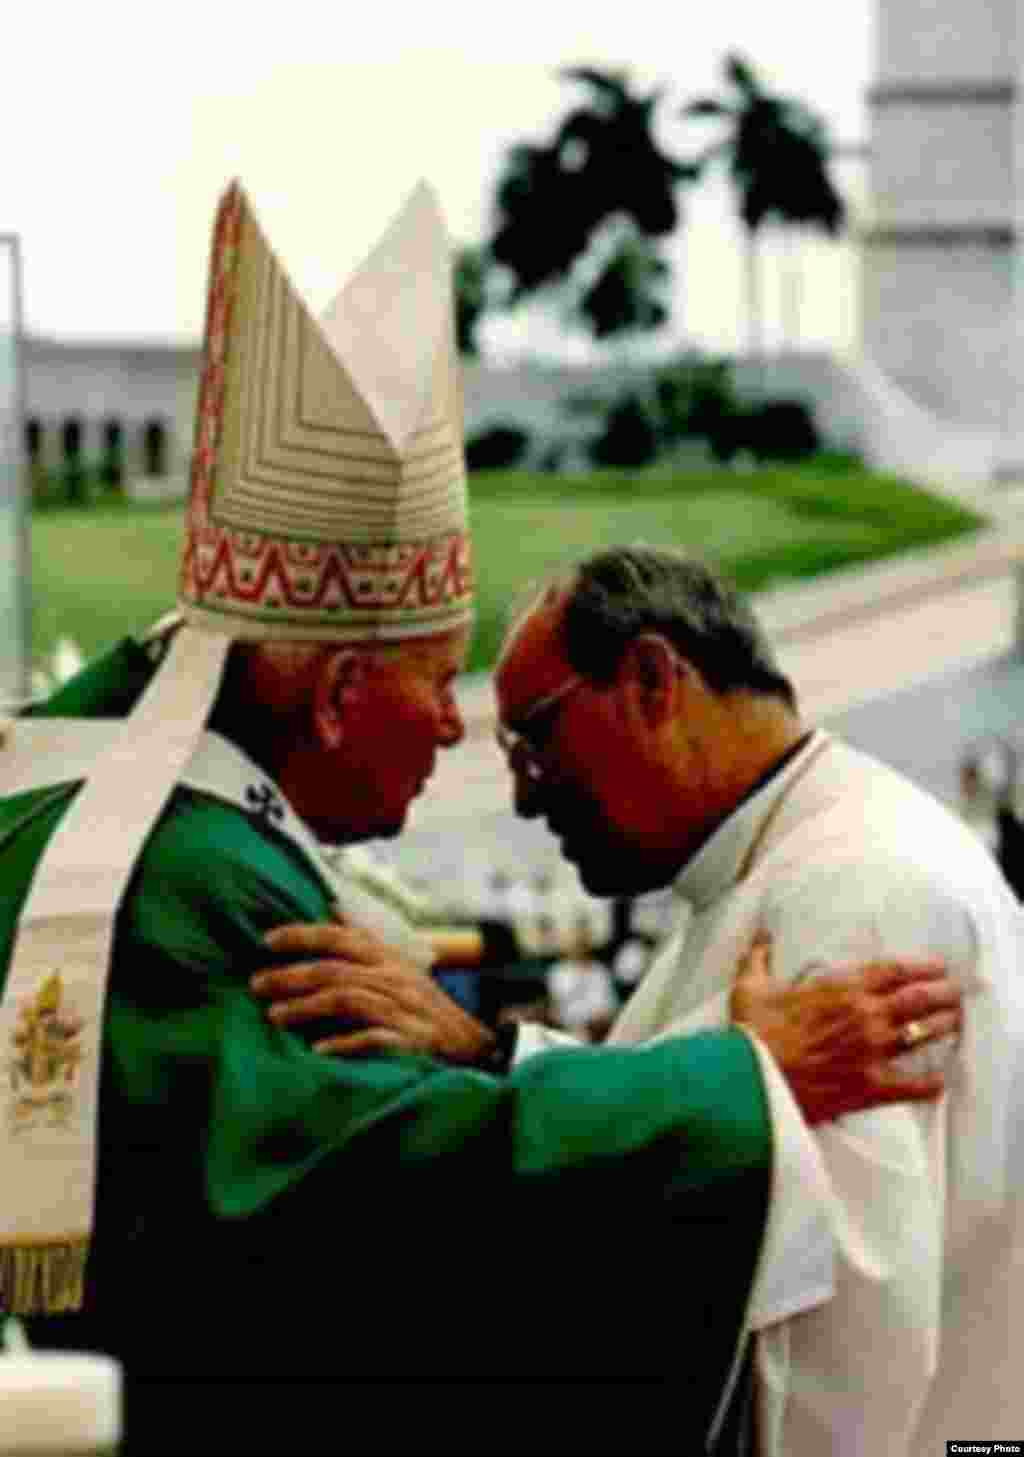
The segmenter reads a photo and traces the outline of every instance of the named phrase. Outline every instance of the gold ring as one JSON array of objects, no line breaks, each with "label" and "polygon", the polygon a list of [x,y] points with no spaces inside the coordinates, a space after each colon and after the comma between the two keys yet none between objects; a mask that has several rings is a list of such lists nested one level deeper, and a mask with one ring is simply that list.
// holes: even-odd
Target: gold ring
[{"label": "gold ring", "polygon": [[928,1033],[922,1022],[918,1020],[912,1020],[903,1026],[901,1034],[905,1048],[912,1048],[927,1038]]}]

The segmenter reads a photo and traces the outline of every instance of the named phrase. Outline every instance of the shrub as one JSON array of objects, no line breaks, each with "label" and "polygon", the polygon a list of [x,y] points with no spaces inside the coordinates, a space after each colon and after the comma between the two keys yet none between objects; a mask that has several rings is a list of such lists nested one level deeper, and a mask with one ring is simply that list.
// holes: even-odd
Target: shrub
[{"label": "shrub", "polygon": [[795,461],[809,457],[819,449],[820,439],[809,407],[799,400],[775,400],[725,414],[712,422],[708,437],[712,454],[719,463],[727,463],[742,451],[750,452],[757,461]]},{"label": "shrub", "polygon": [[479,432],[468,440],[466,446],[466,457],[467,469],[471,471],[486,470],[510,469],[520,464],[528,451],[530,443],[530,434],[525,430],[515,425],[499,424]]},{"label": "shrub", "polygon": [[661,369],[654,375],[654,389],[660,417],[660,432],[664,441],[670,444],[692,437],[709,438],[723,420],[743,411],[733,390],[730,368],[726,361],[682,361]]},{"label": "shrub", "polygon": [[800,400],[780,399],[764,403],[749,413],[749,447],[758,460],[798,460],[811,455],[819,449],[820,441],[810,408]]},{"label": "shrub", "polygon": [[627,393],[611,404],[607,414],[604,431],[590,444],[589,451],[592,462],[600,466],[633,467],[649,464],[657,457],[661,443],[658,423],[649,405],[638,393]]}]

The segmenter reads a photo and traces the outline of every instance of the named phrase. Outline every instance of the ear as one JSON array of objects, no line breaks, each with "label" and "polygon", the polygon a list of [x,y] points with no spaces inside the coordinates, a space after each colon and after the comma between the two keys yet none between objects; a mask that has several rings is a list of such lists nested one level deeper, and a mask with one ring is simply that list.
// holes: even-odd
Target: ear
[{"label": "ear", "polygon": [[680,690],[680,680],[693,672],[692,667],[664,637],[655,633],[643,633],[630,642],[620,663],[620,681],[626,691],[626,701],[650,727],[658,727],[676,711]]},{"label": "ear", "polygon": [[313,733],[322,748],[335,749],[340,746],[345,735],[346,720],[364,695],[367,679],[367,665],[362,655],[354,649],[342,649],[328,655],[320,665],[313,690],[312,705]]}]

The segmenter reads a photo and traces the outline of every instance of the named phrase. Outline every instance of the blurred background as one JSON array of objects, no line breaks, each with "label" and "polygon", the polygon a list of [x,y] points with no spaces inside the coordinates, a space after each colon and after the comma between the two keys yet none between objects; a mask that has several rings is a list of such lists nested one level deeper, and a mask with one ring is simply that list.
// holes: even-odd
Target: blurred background
[{"label": "blurred background", "polygon": [[757,600],[808,711],[962,808],[1008,865],[1017,853],[1020,485],[1024,484],[1024,279],[1018,218],[1024,193],[1024,113],[1017,0],[850,0],[829,9],[806,0],[756,7],[739,0],[684,11],[644,2],[616,10],[524,0],[510,16],[440,4],[421,16],[362,10],[357,21],[298,2],[273,26],[236,3],[158,13],[104,1],[74,13],[44,3],[4,19],[6,147],[0,189],[0,702],[23,702],[167,608],[173,595],[198,375],[210,218],[225,182],[240,176],[293,281],[320,313],[420,176],[436,186],[452,231],[473,517],[481,582],[480,622],[463,690],[469,741],[441,770],[401,842],[357,855],[359,873],[421,898],[434,912],[493,924],[493,957],[603,966],[602,991],[572,975],[522,982],[523,1001],[545,996],[563,1022],[600,1027],[643,970],[672,906],[601,906],[587,898],[540,828],[513,820],[495,747],[489,674],[510,600],[523,582],[575,551],[628,538],[683,544],[724,566]]}]

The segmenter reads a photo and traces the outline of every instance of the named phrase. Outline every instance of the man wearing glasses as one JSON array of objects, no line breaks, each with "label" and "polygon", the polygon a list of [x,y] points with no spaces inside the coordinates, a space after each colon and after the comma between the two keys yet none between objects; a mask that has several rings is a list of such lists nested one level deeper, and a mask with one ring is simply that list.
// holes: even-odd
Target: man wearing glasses
[{"label": "man wearing glasses", "polygon": [[[748,1320],[757,1333],[756,1374],[759,1448],[775,1455],[930,1453],[967,1432],[1010,1435],[1024,1420],[1015,1355],[1024,1339],[1024,1246],[1020,1208],[1020,1073],[1024,1015],[1020,990],[1021,910],[981,845],[941,806],[881,765],[802,723],[794,695],[749,609],[710,572],[675,553],[640,548],[602,552],[551,584],[513,625],[496,677],[500,742],[507,756],[519,815],[544,818],[590,892],[634,895],[672,884],[688,911],[612,1029],[608,1042],[622,1047],[726,1023],[736,962],[758,931],[772,936],[775,968],[787,983],[808,978],[831,962],[870,962],[907,953],[942,957],[969,997],[964,1040],[948,1071],[948,1092],[939,1103],[882,1108],[818,1128],[815,1139],[825,1177],[821,1207],[827,1210],[838,1255],[830,1300],[811,1309],[808,1297],[822,1269],[798,1258],[755,1292]],[[398,1040],[444,1052],[444,1017],[403,1018],[383,985],[376,1022]],[[922,1043],[949,1028],[941,1013],[921,1015],[900,1032],[910,1067],[921,1071]],[[519,1029],[514,1063],[566,1040],[549,1029]],[[344,1010],[347,979],[320,960],[320,984]],[[344,939],[327,933],[309,949],[345,955]],[[302,996],[284,999],[295,1023],[303,1019]],[[816,1196],[797,1190],[792,1209]]]}]

